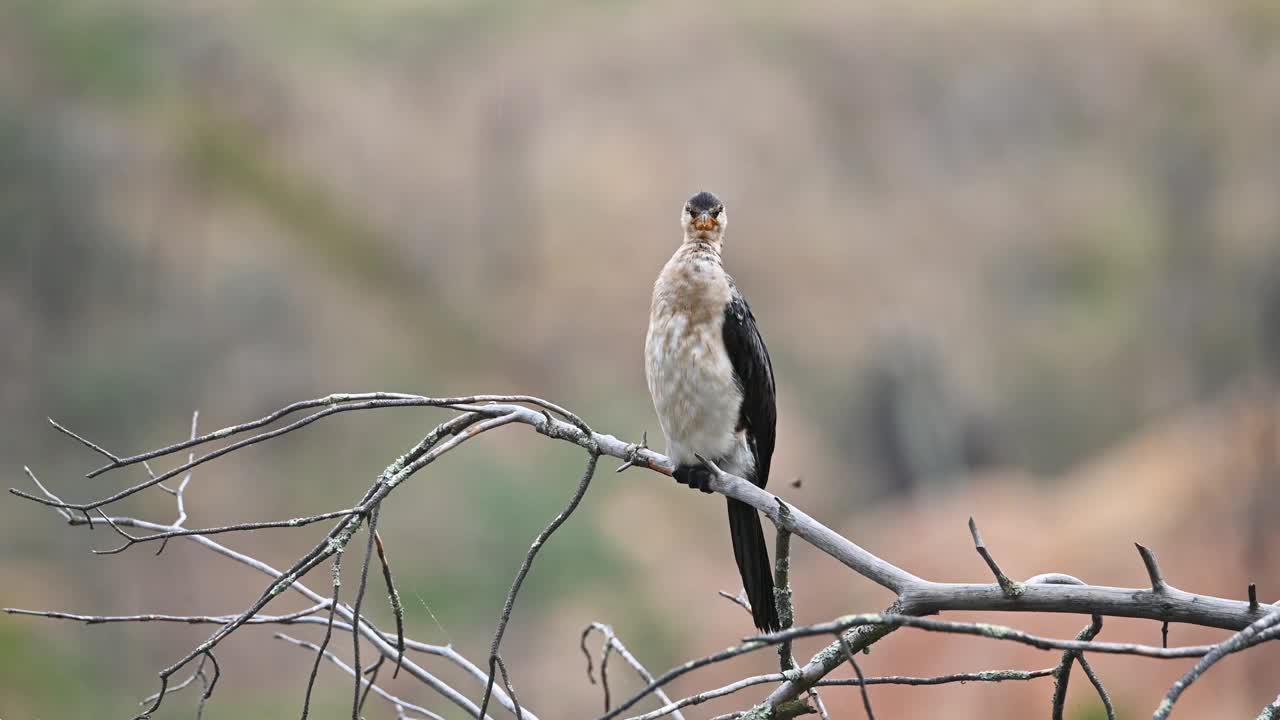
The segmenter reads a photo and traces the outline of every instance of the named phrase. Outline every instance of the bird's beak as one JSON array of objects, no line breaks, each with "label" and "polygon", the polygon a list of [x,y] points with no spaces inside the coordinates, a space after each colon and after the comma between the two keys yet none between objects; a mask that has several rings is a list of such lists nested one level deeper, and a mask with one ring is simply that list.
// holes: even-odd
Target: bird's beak
[{"label": "bird's beak", "polygon": [[691,223],[696,230],[703,231],[710,231],[718,228],[718,221],[707,212],[703,212],[693,219]]}]

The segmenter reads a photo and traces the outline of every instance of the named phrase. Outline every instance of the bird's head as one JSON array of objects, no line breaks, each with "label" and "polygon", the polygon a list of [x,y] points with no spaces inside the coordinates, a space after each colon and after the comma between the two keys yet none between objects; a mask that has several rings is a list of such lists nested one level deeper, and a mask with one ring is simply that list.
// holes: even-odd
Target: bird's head
[{"label": "bird's head", "polygon": [[701,241],[720,242],[727,220],[723,204],[714,194],[703,191],[695,195],[685,203],[682,214],[681,222],[686,242]]}]

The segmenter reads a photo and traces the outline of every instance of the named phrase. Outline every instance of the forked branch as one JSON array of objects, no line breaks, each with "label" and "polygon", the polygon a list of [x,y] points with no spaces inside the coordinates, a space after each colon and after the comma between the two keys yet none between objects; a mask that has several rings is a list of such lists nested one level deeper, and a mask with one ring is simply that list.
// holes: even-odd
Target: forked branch
[{"label": "forked branch", "polygon": [[[118,553],[144,543],[182,538],[265,573],[271,580],[242,612],[224,616],[88,615],[56,611],[7,609],[12,613],[88,622],[191,622],[217,625],[212,635],[160,673],[161,687],[141,717],[149,717],[169,693],[198,681],[204,689],[200,707],[213,691],[219,671],[213,652],[224,639],[246,624],[319,625],[326,629],[322,643],[288,639],[313,651],[317,665],[309,681],[308,696],[322,658],[328,658],[353,676],[352,717],[358,719],[370,693],[386,698],[400,717],[409,710],[430,718],[433,711],[388,693],[376,683],[383,664],[393,662],[438,697],[473,717],[485,718],[490,699],[518,718],[536,720],[536,714],[518,704],[500,649],[520,588],[540,548],[580,502],[603,454],[624,461],[620,469],[640,467],[669,476],[671,461],[647,447],[593,431],[580,417],[551,402],[522,395],[437,398],[411,394],[377,392],[332,395],[292,404],[256,420],[198,435],[194,417],[189,440],[133,455],[119,455],[54,422],[54,428],[108,460],[88,477],[135,465],[146,465],[149,478],[117,492],[74,502],[64,501],[28,471],[37,492],[10,489],[15,496],[52,508],[70,526],[106,523],[124,542],[99,552]],[[716,467],[710,489],[753,506],[776,523],[784,543],[796,536],[897,596],[885,612],[851,615],[747,639],[739,644],[653,676],[607,632],[602,663],[614,651],[640,672],[648,686],[612,709],[606,684],[606,718],[614,718],[655,693],[663,706],[635,718],[646,720],[678,714],[681,708],[759,684],[777,684],[763,703],[733,716],[776,719],[813,711],[800,697],[822,685],[856,685],[863,694],[865,712],[873,713],[865,687],[879,683],[922,684],[974,680],[1027,680],[1053,675],[1059,683],[1053,707],[1057,714],[1072,665],[1078,662],[1111,712],[1107,693],[1086,660],[1086,652],[1117,653],[1155,658],[1198,657],[1201,661],[1171,689],[1154,717],[1166,717],[1181,693],[1222,657],[1280,637],[1280,608],[1259,601],[1252,586],[1247,601],[1192,593],[1167,584],[1151,550],[1137,546],[1151,587],[1096,587],[1059,573],[1045,573],[1017,583],[1002,571],[971,518],[969,528],[976,550],[996,580],[990,583],[940,583],[921,578],[871,553],[822,524],[799,507]],[[403,612],[377,520],[390,493],[440,457],[487,431],[520,423],[545,436],[577,445],[588,452],[588,466],[567,506],[535,540],[514,579],[492,638],[486,673],[448,647],[430,646],[404,637]],[[307,517],[189,529],[183,495],[194,468],[239,450],[295,432],[334,414],[402,407],[440,408],[456,412],[393,462],[348,507]],[[862,678],[855,655],[900,627],[1013,641],[1064,654],[1057,667],[1046,671],[999,671],[934,678]],[[798,669],[790,665],[790,652],[782,652],[784,672],[750,678],[674,702],[659,691],[670,681],[710,664],[812,635],[834,635],[837,639]],[[1104,615],[1191,624],[1238,631],[1219,645],[1172,648],[1095,641]],[[303,528],[328,520],[333,523],[317,544],[282,571],[211,540],[212,536],[254,530]],[[1043,638],[998,625],[951,622],[925,617],[949,610],[1071,613],[1089,615],[1094,622],[1075,640]],[[178,520],[165,524],[107,512],[113,504],[156,486],[177,498]],[[376,551],[396,628],[384,633],[369,619],[363,603],[369,568]],[[478,681],[478,704],[405,655],[410,650],[446,658]],[[339,601],[343,552],[360,529],[367,531],[354,605]],[[332,592],[327,596],[309,590],[301,579],[325,561],[332,561]],[[303,595],[311,605],[304,610],[268,616],[263,610],[288,590]],[[333,631],[351,632],[350,665],[327,647]],[[150,471],[150,461],[184,452],[175,467],[157,474]],[[828,676],[841,665],[852,664],[859,678],[836,680]],[[170,677],[194,663],[189,679],[170,688]],[[377,657],[366,674],[360,658],[366,644]],[[182,475],[176,489],[164,482]]]}]

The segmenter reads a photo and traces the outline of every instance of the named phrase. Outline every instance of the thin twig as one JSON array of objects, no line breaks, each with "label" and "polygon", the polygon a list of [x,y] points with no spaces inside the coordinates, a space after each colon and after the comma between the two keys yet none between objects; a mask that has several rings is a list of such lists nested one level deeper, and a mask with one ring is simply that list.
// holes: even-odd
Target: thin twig
[{"label": "thin twig", "polygon": [[[459,407],[453,400],[469,401],[477,397],[456,399],[435,399],[418,396],[396,396],[388,393],[372,393],[382,398],[351,404],[334,404],[282,427],[255,435],[217,449],[163,473],[104,498],[86,503],[62,504],[66,508],[85,511],[111,504],[229,453],[293,432],[324,418],[337,413],[378,408],[426,406],[443,407]],[[240,432],[237,428],[259,427],[260,420],[234,428],[226,428],[199,438],[131,458],[121,458],[88,474],[93,477],[109,470],[192,447]],[[46,499],[11,489],[11,493],[44,504],[52,504]],[[315,407],[318,401],[308,401],[308,403],[295,403],[295,406]],[[84,442],[88,441],[71,434]]]},{"label": "thin twig", "polygon": [[220,666],[215,656],[212,652],[206,652],[205,656],[213,667],[214,671],[214,675],[209,681],[202,695],[202,701],[201,705],[211,697],[214,689],[221,675]]},{"label": "thin twig", "polygon": [[604,712],[609,712],[611,703],[611,695],[608,674],[608,668],[609,660],[612,654],[613,648],[612,644],[605,643],[601,650],[600,671],[601,684],[603,693]]},{"label": "thin twig", "polygon": [[370,690],[376,685],[378,675],[387,658],[380,654],[374,664],[363,673],[368,677],[368,681],[360,698],[358,708],[359,712],[363,713]]},{"label": "thin twig", "polygon": [[[176,693],[190,686],[197,680],[201,680],[202,684],[202,694],[207,691],[207,679],[203,672],[203,668],[207,658],[202,657],[200,662],[190,676],[182,682],[168,689],[168,693]],[[152,694],[139,701],[138,705],[142,706],[147,704],[153,702],[156,696]]]},{"label": "thin twig", "polygon": [[[933,677],[894,676],[841,679],[825,679],[816,684],[823,687],[874,685],[929,686],[959,683],[993,683],[1031,680],[1051,676],[1056,668],[1046,668],[1032,671],[996,670],[962,673]],[[631,717],[626,720],[653,720],[673,714],[681,708],[699,704],[732,694],[747,687],[778,682],[785,680],[784,673],[774,673],[745,678],[719,688],[701,692],[666,705],[646,714]]]},{"label": "thin twig", "polygon": [[58,504],[53,507],[64,520],[70,521],[72,517],[69,511],[59,506],[64,504],[61,499],[46,488],[40,481],[28,466],[24,466],[23,469],[25,473],[46,497]]},{"label": "thin twig", "polygon": [[[331,572],[332,594],[324,635],[322,641],[318,647],[322,651],[326,649],[331,641],[336,611],[339,605],[341,582],[341,562],[346,545],[356,528],[352,527],[351,532],[339,537],[340,547],[334,558]],[[305,692],[302,719],[306,720],[309,715],[310,705],[313,690],[318,674],[322,652],[317,652],[309,674]]]},{"label": "thin twig", "polygon": [[745,611],[749,615],[753,612],[748,599],[745,596],[744,591],[739,591],[737,595],[734,595],[722,590],[718,590],[717,594],[721,597],[733,603]]},{"label": "thin twig", "polygon": [[1280,610],[1274,610],[1216,646],[1178,680],[1172,686],[1153,715],[1153,720],[1163,720],[1172,712],[1173,706],[1184,691],[1214,664],[1226,655],[1247,647],[1252,639],[1267,629],[1280,624]]},{"label": "thin twig", "polygon": [[[482,688],[488,681],[488,675],[480,668],[450,646],[433,645],[406,638],[406,649],[443,658],[453,663],[475,679]],[[367,639],[378,636],[387,644],[385,648],[378,648],[383,657],[397,657],[397,651],[392,643],[397,639],[394,633],[381,631],[371,626],[367,618],[362,618],[361,629]],[[514,714],[514,704],[501,688],[495,688],[494,696],[497,701]],[[317,617],[301,617],[281,624],[324,624],[327,620]],[[349,623],[334,621],[334,630],[350,632],[352,627]],[[526,718],[533,717],[529,710],[523,709]],[[405,667],[409,667],[409,659],[404,659]],[[343,611],[350,612],[344,605]]]},{"label": "thin twig", "polygon": [[861,697],[868,720],[875,720],[874,714],[868,693],[864,675],[847,641],[842,634],[837,634],[837,638],[842,648],[849,663],[852,667],[859,682],[858,685]]},{"label": "thin twig", "polygon": [[1007,597],[1016,598],[1022,594],[1024,588],[1021,584],[1011,580],[1001,569],[983,541],[974,518],[970,517],[968,521],[968,526],[977,552],[986,563],[996,579],[1002,591]]},{"label": "thin twig", "polygon": [[119,462],[119,458],[105,449],[72,431],[63,426],[51,418],[46,418],[51,426],[60,432],[72,438],[81,444],[93,451],[104,456],[113,462]]},{"label": "thin twig", "polygon": [[[247,620],[255,615],[273,598],[288,588],[321,562],[336,553],[338,548],[334,541],[345,529],[359,524],[359,516],[345,518],[334,527],[326,537],[298,560],[247,609],[233,621],[221,627],[208,639],[159,674],[163,689],[171,676],[202,653],[210,650]],[[442,435],[440,431],[462,421],[466,416],[462,416],[440,426],[413,450],[418,456],[409,463],[407,456],[399,459],[389,467],[366,493],[360,504],[370,506],[380,501],[401,482],[452,448],[485,431],[511,423],[516,419],[512,414],[504,414],[471,425],[470,419],[466,421],[465,429],[457,432],[449,439],[427,451]],[[164,696],[162,691],[155,704],[144,715],[152,714],[159,708]]]},{"label": "thin twig", "polygon": [[[429,688],[462,709],[471,717],[479,708],[471,701],[422,667],[406,658],[404,662],[404,669]],[[215,553],[252,568],[278,581],[285,579],[286,573],[250,556],[231,549],[211,539],[200,536],[190,536],[188,539]],[[451,648],[428,645],[406,640],[406,648],[446,658],[463,668],[483,683],[487,682],[487,675]],[[394,634],[382,632],[363,618],[360,629],[363,635],[384,655],[395,655]],[[156,531],[170,530],[169,526],[129,517],[113,516],[112,520],[118,525]],[[316,603],[325,602],[327,607],[328,600],[309,588],[302,582],[294,580],[285,587]],[[326,624],[326,619],[312,616],[304,616],[287,622],[301,624]],[[351,618],[351,609],[339,604],[334,606],[338,615],[347,621]],[[494,697],[507,708],[511,709],[510,699],[500,690],[495,690]],[[349,631],[352,625],[335,621],[333,629]],[[75,525],[88,523],[86,519],[75,517],[70,522]],[[161,679],[161,690],[168,687],[167,677]],[[533,720],[533,713],[525,709],[526,719]],[[153,699],[163,693],[152,694]]]},{"label": "thin twig", "polygon": [[[1063,653],[1061,660],[1054,673],[1054,692],[1052,697],[1051,714],[1052,720],[1062,720],[1072,664],[1077,660],[1083,661],[1082,655],[1079,651],[1068,650]],[[1102,629],[1103,622],[1101,616],[1094,615],[1090,624],[1078,633],[1076,639],[1080,641],[1092,641]]]},{"label": "thin twig", "polygon": [[516,597],[532,565],[534,558],[553,533],[563,524],[579,505],[589,486],[600,456],[599,452],[593,450],[588,453],[588,461],[577,488],[566,507],[535,538],[514,579],[505,601],[490,648],[489,661],[489,678],[480,707],[481,717],[487,708],[495,679],[494,671],[498,661],[498,651],[513,609]]},{"label": "thin twig", "polygon": [[386,555],[383,542],[379,533],[375,530],[373,534],[390,604],[393,611],[396,627],[396,634],[398,655],[395,669],[392,675],[393,679],[397,678],[400,670],[405,650],[404,619],[403,608],[400,597],[395,585],[389,561]]},{"label": "thin twig", "polygon": [[[131,622],[167,622],[191,624],[224,624],[237,616],[231,615],[209,616],[185,615],[146,614],[111,616],[87,615],[53,611],[32,610],[13,608],[3,608],[3,611],[10,614],[32,616],[79,621],[88,625]],[[293,613],[275,616],[259,615],[249,620],[245,624],[288,624],[293,620],[311,615],[329,606],[329,602],[321,602],[310,607]]]},{"label": "thin twig", "polygon": [[307,649],[329,660],[340,669],[356,678],[358,683],[369,686],[373,692],[399,708],[406,708],[423,715],[434,720],[445,720],[442,716],[409,702],[392,695],[359,675],[349,666],[331,652],[313,643],[295,638],[283,633],[276,633],[273,637]]},{"label": "thin twig", "polygon": [[506,666],[500,655],[495,658],[495,661],[503,679],[503,684],[515,707],[515,713],[517,720],[523,720],[523,711],[520,705],[513,687],[510,681]]},{"label": "thin twig", "polygon": [[121,553],[136,544],[157,540],[167,540],[171,538],[193,535],[213,535],[262,529],[302,527],[329,519],[359,514],[365,511],[362,506],[340,510],[327,512],[309,516],[276,521],[248,522],[216,527],[188,529],[182,528],[151,535],[139,536],[126,535],[126,542],[121,546],[107,550],[91,549],[94,554],[105,555]]},{"label": "thin twig", "polygon": [[[829,634],[860,626],[910,627],[935,632],[970,635],[1014,642],[1045,650],[1072,650],[1131,655],[1163,659],[1201,657],[1209,654],[1220,646],[1210,645],[1162,648],[1138,644],[1051,639],[1029,634],[1006,626],[983,623],[964,623],[888,613],[844,616],[829,622],[804,626],[748,638],[742,648],[749,646],[751,650],[762,646],[777,644],[787,639]],[[1273,638],[1255,631],[1241,645],[1232,647],[1228,652],[1233,652]]]},{"label": "thin twig", "polygon": [[613,710],[601,716],[599,720],[610,720],[617,717],[648,695],[677,678],[702,667],[718,663],[767,646],[765,642],[748,642],[741,645],[729,648],[704,657],[689,661],[669,670],[651,681],[643,688]]},{"label": "thin twig", "polygon": [[1153,551],[1139,543],[1134,543],[1137,549],[1143,562],[1149,577],[1152,591],[1158,594],[1167,592],[1168,588]]},{"label": "thin twig", "polygon": [[648,449],[647,440],[647,430],[642,432],[642,438],[641,442],[630,447],[628,458],[614,472],[621,473],[628,469],[637,465],[640,461],[640,451]]},{"label": "thin twig", "polygon": [[567,410],[540,398],[524,395],[477,395],[449,398],[431,398],[419,395],[383,392],[338,393],[319,398],[297,402],[279,409],[257,420],[220,429],[196,438],[133,456],[119,458],[53,423],[56,427],[97,451],[112,459],[112,463],[94,470],[85,476],[91,478],[114,469],[152,459],[270,425],[287,416],[311,408],[326,407],[325,413],[312,416],[308,423],[332,413],[392,407],[453,407],[473,403],[526,403],[551,410],[563,416],[579,430],[590,432],[585,422]]},{"label": "thin twig", "polygon": [[[1134,542],[1149,577],[1152,592],[1158,595],[1165,595],[1169,593],[1169,587],[1164,579],[1163,575],[1153,551],[1139,543]],[[1169,622],[1167,618],[1162,620],[1161,629],[1161,635],[1162,647],[1168,648]]]},{"label": "thin twig", "polygon": [[[612,627],[599,622],[593,622],[583,629],[580,641],[580,648],[587,661],[587,675],[590,682],[596,684],[593,676],[591,655],[586,646],[587,638],[592,631],[598,631],[604,636],[604,642],[601,652],[602,656],[601,667],[601,681],[604,686],[605,702],[605,712],[609,711],[610,700],[607,680],[604,674],[604,666],[608,649],[614,651],[635,670],[644,682],[653,683],[654,677],[626,647],[616,635]],[[654,694],[665,705],[669,705],[673,702],[663,690],[657,689]],[[673,709],[671,713],[676,720],[684,720],[678,709]]]},{"label": "thin twig", "polygon": [[359,627],[361,620],[361,609],[367,585],[369,568],[372,558],[376,535],[376,527],[380,509],[380,505],[374,504],[368,518],[368,538],[365,555],[361,566],[360,579],[354,605],[352,609],[353,617],[352,623],[353,627],[351,634],[353,646],[353,665],[354,673],[357,677],[353,692],[352,711],[352,720],[359,720],[361,660],[360,655],[360,633],[355,629]]},{"label": "thin twig", "polygon": [[[177,527],[183,527],[188,515],[185,508],[184,493],[192,477],[192,471],[188,471],[174,491],[178,514],[177,518],[172,524]],[[195,410],[192,415],[190,434],[191,439],[194,440],[198,435],[198,425],[199,411]],[[194,462],[194,451],[188,453],[188,464]]]},{"label": "thin twig", "polygon": [[1098,695],[1103,707],[1108,720],[1116,720],[1117,716],[1113,703],[1108,692],[1088,660],[1082,654],[1077,660],[1086,676],[1090,681]]}]

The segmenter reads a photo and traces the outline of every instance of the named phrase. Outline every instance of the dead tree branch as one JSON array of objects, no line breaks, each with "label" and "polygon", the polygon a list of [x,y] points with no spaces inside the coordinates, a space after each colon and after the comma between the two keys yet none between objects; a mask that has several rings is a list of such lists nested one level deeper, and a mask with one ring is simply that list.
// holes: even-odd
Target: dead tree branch
[{"label": "dead tree branch", "polygon": [[[591,655],[586,646],[587,639],[591,632],[598,631],[605,639],[601,652],[600,675],[604,698],[604,712],[610,711],[610,693],[606,671],[607,663],[610,652],[615,652],[629,664],[646,683],[653,683],[654,677],[634,656],[617,637],[612,627],[594,621],[583,630],[580,641],[580,648],[587,660],[587,675],[590,682],[595,685],[592,669]],[[673,703],[664,691],[657,689],[654,694],[664,705],[668,706]],[[683,716],[676,707],[669,713],[677,720],[684,720]]]},{"label": "dead tree branch", "polygon": [[[50,508],[73,527],[105,522],[125,543],[102,553],[122,552],[138,544],[181,537],[264,573],[271,581],[241,613],[224,616],[94,616],[42,610],[8,612],[87,622],[187,622],[217,624],[214,633],[160,673],[160,690],[141,717],[150,717],[169,692],[199,680],[211,694],[219,672],[212,651],[242,625],[264,623],[325,625],[325,642],[314,646],[317,661],[328,654],[327,639],[334,630],[352,633],[353,719],[369,693],[383,694],[361,670],[361,647],[365,642],[377,652],[377,666],[392,659],[426,687],[470,716],[484,718],[490,698],[518,717],[536,720],[535,714],[517,704],[499,649],[519,590],[537,552],[583,498],[601,454],[624,461],[621,469],[640,466],[669,476],[670,460],[646,447],[593,431],[580,417],[559,406],[536,397],[483,395],[447,398],[380,392],[331,395],[288,405],[259,419],[199,435],[194,415],[189,440],[129,456],[118,455],[54,422],[53,427],[108,461],[87,476],[144,464],[149,477],[120,491],[74,502],[64,501],[27,471],[38,492],[10,489],[11,494]],[[1198,657],[1203,659],[1171,689],[1155,718],[1167,716],[1178,696],[1222,656],[1280,637],[1280,609],[1257,601],[1254,593],[1245,601],[1187,592],[1167,584],[1150,550],[1138,545],[1151,587],[1097,587],[1057,573],[1041,574],[1021,583],[1008,579],[970,522],[975,548],[997,581],[993,583],[940,583],[921,578],[871,553],[822,524],[801,509],[739,477],[714,469],[711,490],[751,505],[771,519],[785,538],[799,537],[862,576],[892,591],[897,599],[882,613],[851,615],[748,639],[741,644],[684,664],[655,678],[643,671],[649,687],[602,717],[615,717],[674,678],[722,660],[810,635],[835,635],[837,639],[799,668],[788,668],[778,679],[735,683],[736,689],[766,682],[781,682],[760,706],[737,715],[784,718],[812,710],[797,699],[814,688],[832,684],[872,685],[875,678],[851,682],[827,680],[832,671],[899,626],[987,637],[1066,653],[1054,673],[1065,690],[1070,664],[1079,662],[1109,708],[1108,697],[1081,653],[1106,652],[1157,658]],[[571,501],[531,545],[510,588],[490,646],[488,674],[447,648],[438,652],[483,682],[483,697],[478,705],[403,655],[429,646],[404,638],[402,616],[385,546],[375,526],[384,501],[396,488],[446,453],[487,431],[514,424],[525,424],[544,436],[577,445],[588,452],[588,466]],[[456,412],[395,461],[347,508],[289,520],[235,524],[195,530],[186,527],[187,509],[183,496],[195,468],[239,450],[299,430],[334,414],[395,407],[439,408]],[[976,623],[954,623],[922,616],[957,610],[1086,614],[1100,627],[1101,616],[1140,618],[1238,631],[1219,645],[1173,648],[1094,641],[1095,629],[1075,640],[1044,639],[1006,627]],[[334,522],[321,540],[282,571],[213,541],[210,536],[251,530],[300,528],[328,520]],[[177,520],[169,525],[106,512],[111,505],[157,486],[177,499]],[[397,632],[384,633],[369,620],[362,604],[374,548],[378,552]],[[368,534],[354,606],[338,601],[342,555],[351,538],[363,527]],[[305,611],[265,616],[264,608],[287,590],[299,593],[312,604]],[[332,596],[312,592],[301,581],[311,570],[332,559]],[[149,461],[185,452],[185,462],[158,474],[150,471]],[[170,677],[195,662],[195,670],[184,684],[169,688]],[[631,657],[610,639],[604,651]],[[392,701],[400,715],[410,705]],[[164,483],[183,475],[176,488]],[[659,695],[665,707],[679,704]],[[123,529],[149,531],[136,536]]]}]

